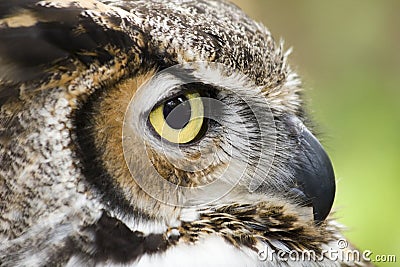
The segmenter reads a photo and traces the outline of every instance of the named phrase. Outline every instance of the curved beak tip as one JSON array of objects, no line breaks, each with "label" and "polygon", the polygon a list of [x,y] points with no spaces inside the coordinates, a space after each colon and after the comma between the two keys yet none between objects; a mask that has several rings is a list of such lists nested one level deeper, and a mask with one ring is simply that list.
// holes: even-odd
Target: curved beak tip
[{"label": "curved beak tip", "polygon": [[301,127],[298,136],[300,151],[297,158],[298,165],[296,169],[295,178],[300,190],[306,195],[308,203],[312,203],[315,223],[323,222],[330,213],[333,203],[336,189],[334,172],[332,164],[328,156],[323,147],[314,135],[299,121],[296,123],[296,127]]}]

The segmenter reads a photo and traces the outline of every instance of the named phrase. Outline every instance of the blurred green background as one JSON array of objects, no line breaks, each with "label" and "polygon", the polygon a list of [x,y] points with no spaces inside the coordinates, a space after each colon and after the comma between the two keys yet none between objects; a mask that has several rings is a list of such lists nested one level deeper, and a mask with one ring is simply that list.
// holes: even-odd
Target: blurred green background
[{"label": "blurred green background", "polygon": [[375,263],[379,266],[400,266],[400,88],[400,1],[379,1],[357,0],[323,1],[315,0],[295,1],[235,0],[234,2],[255,19],[264,23],[271,32],[276,40],[284,39],[286,48],[294,47],[290,60],[293,68],[302,76],[311,114],[320,126],[322,133],[322,141],[334,164],[337,178],[337,192],[334,206],[340,222],[347,226],[348,230],[345,234],[351,242],[363,250],[369,249],[375,254],[396,254],[398,263]]}]

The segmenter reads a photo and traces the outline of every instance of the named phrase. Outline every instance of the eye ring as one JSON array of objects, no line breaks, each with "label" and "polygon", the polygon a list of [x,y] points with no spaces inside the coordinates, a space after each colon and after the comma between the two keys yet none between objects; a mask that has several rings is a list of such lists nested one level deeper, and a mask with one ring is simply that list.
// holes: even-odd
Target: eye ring
[{"label": "eye ring", "polygon": [[[149,121],[153,128],[160,137],[172,143],[179,144],[187,144],[197,139],[202,130],[204,122],[204,107],[203,102],[199,93],[196,92],[192,93],[187,93],[168,101],[176,101],[175,103],[181,102],[174,107],[168,109],[169,112],[165,113],[167,101],[154,108],[149,115]],[[181,115],[183,105],[186,105],[186,110],[189,104],[190,117]],[[175,123],[174,127],[170,126]],[[178,127],[175,125],[181,125]],[[172,116],[172,119],[169,117]]]}]

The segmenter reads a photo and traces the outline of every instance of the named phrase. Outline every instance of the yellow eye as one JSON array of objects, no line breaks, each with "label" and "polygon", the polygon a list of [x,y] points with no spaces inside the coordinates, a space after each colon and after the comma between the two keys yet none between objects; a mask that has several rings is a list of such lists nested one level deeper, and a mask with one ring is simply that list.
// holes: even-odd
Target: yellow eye
[{"label": "yellow eye", "polygon": [[185,144],[194,140],[202,131],[204,119],[204,108],[202,100],[199,93],[186,93],[188,94],[181,95],[165,102],[157,107],[150,113],[149,118],[151,124],[156,132],[163,138],[173,143],[180,144]]}]

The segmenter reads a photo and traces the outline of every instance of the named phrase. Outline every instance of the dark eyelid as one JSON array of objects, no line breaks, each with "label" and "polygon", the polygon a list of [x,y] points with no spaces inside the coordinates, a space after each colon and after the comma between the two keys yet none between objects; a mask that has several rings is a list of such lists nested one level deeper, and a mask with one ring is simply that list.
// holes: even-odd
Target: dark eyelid
[{"label": "dark eyelid", "polygon": [[189,84],[183,85],[177,88],[168,96],[161,100],[156,104],[153,106],[152,110],[156,109],[156,108],[170,100],[171,100],[181,95],[184,95],[188,93],[199,93],[201,97],[208,97],[215,98],[218,89],[212,86],[201,83],[193,83]]}]

